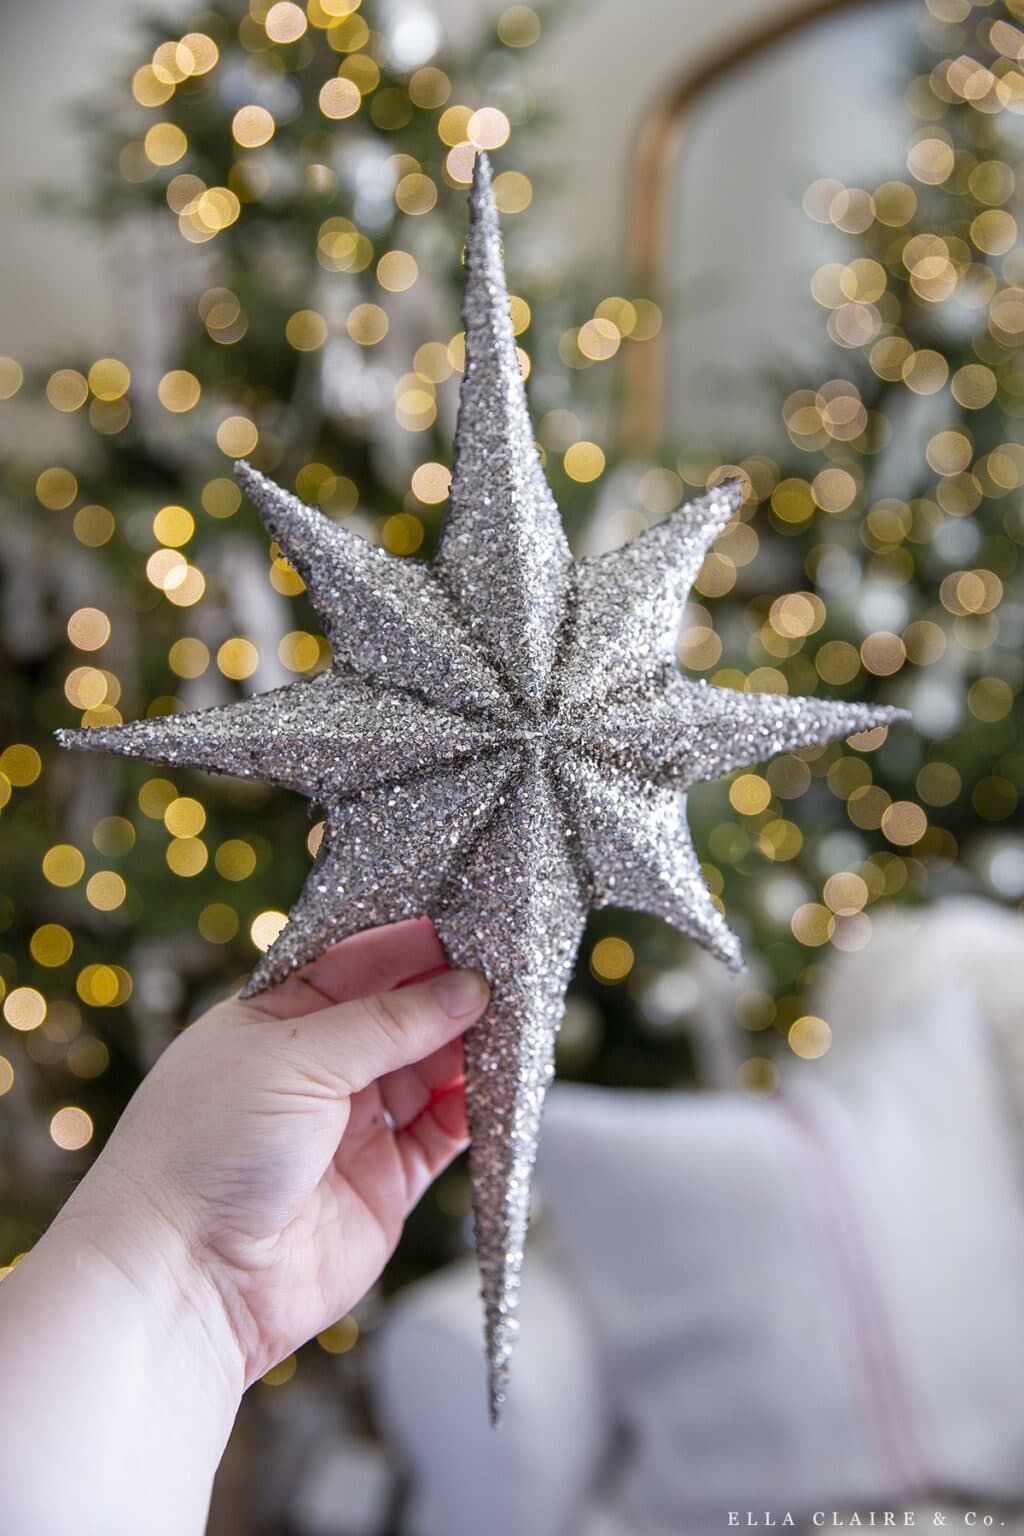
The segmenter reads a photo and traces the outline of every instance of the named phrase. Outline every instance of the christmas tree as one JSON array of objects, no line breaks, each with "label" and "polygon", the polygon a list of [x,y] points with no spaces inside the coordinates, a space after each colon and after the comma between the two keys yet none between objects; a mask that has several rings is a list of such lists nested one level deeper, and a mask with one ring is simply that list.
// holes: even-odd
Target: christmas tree
[{"label": "christmas tree", "polygon": [[[921,58],[904,94],[911,125],[904,165],[873,191],[821,178],[804,195],[806,214],[846,235],[846,257],[819,268],[810,286],[836,350],[833,378],[787,392],[781,408],[793,457],[780,465],[764,455],[740,461],[750,487],[744,520],[721,539],[697,585],[706,598],[683,637],[682,662],[730,686],[883,700],[910,708],[914,724],[785,758],[703,794],[700,809],[707,849],[730,913],[740,908],[768,968],[761,993],[740,1000],[741,1022],[812,1060],[829,1048],[829,1024],[811,1011],[816,968],[830,947],[858,950],[870,939],[872,905],[973,890],[1014,902],[1024,895],[1024,851],[1012,825],[1024,779],[1019,723],[1022,455],[1024,263],[1020,242],[1024,5],[931,0],[921,8]],[[741,1074],[753,1088],[774,1086],[776,1052],[753,1041]],[[692,447],[662,469],[690,481],[710,470]],[[755,556],[764,537],[773,541],[772,588],[765,591]],[[676,482],[657,479],[656,495],[674,494]]]}]

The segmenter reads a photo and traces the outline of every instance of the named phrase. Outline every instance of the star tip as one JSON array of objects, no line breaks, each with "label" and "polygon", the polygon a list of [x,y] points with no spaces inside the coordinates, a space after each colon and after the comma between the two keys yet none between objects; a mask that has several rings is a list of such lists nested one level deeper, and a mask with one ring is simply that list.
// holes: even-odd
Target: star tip
[{"label": "star tip", "polygon": [[735,475],[730,475],[709,489],[709,498],[720,497],[725,501],[728,508],[733,515],[740,510],[744,502],[746,494],[742,478]]},{"label": "star tip", "polygon": [[243,999],[250,999],[266,991],[274,982],[274,977],[268,973],[266,962],[266,956],[256,965],[241,989],[239,995]]},{"label": "star tip", "polygon": [[705,945],[715,957],[726,965],[730,972],[737,974],[746,969],[741,942],[738,936],[728,925],[723,918],[716,926],[716,930],[711,936],[711,942]]},{"label": "star tip", "polygon": [[255,470],[248,460],[243,458],[234,461],[233,472],[236,480],[245,487],[254,484],[262,483],[264,477]]},{"label": "star tip", "polygon": [[708,487],[704,492],[682,501],[671,516],[686,525],[698,522],[701,527],[717,527],[719,531],[739,512],[746,498],[742,478],[731,476]]},{"label": "star tip", "polygon": [[324,515],[319,510],[308,506],[298,497],[244,460],[237,460],[234,466],[235,477],[257,512],[264,527],[271,537],[284,547],[292,546],[292,553],[298,557],[300,552],[295,548],[299,530],[307,528],[310,516],[319,521]]},{"label": "star tip", "polygon": [[486,151],[481,150],[476,153],[473,168],[473,176],[470,194],[470,202],[471,224],[497,222],[498,216],[493,193],[491,163]]},{"label": "star tip", "polygon": [[723,958],[730,972],[735,975],[743,975],[747,970],[747,965],[741,948],[738,943],[729,947],[723,952]]},{"label": "star tip", "polygon": [[496,1371],[492,1368],[488,1374],[487,1396],[488,1400],[488,1411],[491,1428],[497,1430],[502,1426],[506,1395],[507,1377],[504,1371]]},{"label": "star tip", "polygon": [[878,705],[873,708],[868,718],[870,722],[864,729],[869,731],[881,728],[887,729],[895,724],[913,719],[912,713],[909,709],[899,706]]},{"label": "star tip", "polygon": [[96,728],[74,728],[63,727],[55,729],[52,733],[57,742],[62,748],[74,750],[79,749],[88,749],[93,744],[87,739],[94,734]]}]

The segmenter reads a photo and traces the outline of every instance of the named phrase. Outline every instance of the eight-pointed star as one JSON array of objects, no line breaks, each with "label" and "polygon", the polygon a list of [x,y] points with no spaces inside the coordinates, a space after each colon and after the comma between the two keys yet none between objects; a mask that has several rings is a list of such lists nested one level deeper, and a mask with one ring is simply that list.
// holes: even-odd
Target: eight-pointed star
[{"label": "eight-pointed star", "polygon": [[885,724],[898,712],[879,707],[731,691],[684,679],[673,660],[681,611],[707,551],[742,503],[737,482],[721,484],[613,554],[574,561],[538,457],[514,343],[489,166],[482,153],[476,161],[466,259],[466,367],[461,391],[450,498],[437,557],[430,565],[393,557],[303,504],[243,463],[237,473],[270,533],[301,575],[333,649],[333,667],[312,678],[221,708],[59,734],[64,744],[249,777],[302,792],[327,810],[323,845],[286,926],[246,986],[249,995],[283,978],[337,940],[372,925],[429,913],[453,965],[482,967],[493,989],[489,1011],[465,1041],[476,1245],[481,1272],[492,1415],[500,1410],[514,1336],[531,1179],[544,1095],[552,1076],[554,1039],[589,908],[611,904],[655,914],[736,967],[740,948],[703,880],[684,816],[686,787],[789,750]]}]

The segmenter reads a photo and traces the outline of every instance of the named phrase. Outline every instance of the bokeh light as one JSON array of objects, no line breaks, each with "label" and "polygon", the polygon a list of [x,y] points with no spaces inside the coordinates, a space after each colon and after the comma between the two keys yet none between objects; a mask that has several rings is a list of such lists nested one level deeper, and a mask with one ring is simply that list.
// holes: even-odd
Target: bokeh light
[{"label": "bokeh light", "polygon": [[79,1151],[86,1147],[92,1138],[94,1129],[92,1119],[86,1111],[76,1106],[69,1106],[59,1109],[51,1118],[49,1130],[52,1140],[63,1151]]}]

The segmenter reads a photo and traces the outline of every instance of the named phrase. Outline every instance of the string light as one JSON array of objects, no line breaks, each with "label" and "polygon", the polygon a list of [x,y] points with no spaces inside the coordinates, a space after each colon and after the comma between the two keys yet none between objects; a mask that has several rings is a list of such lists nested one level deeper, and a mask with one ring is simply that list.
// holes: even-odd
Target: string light
[{"label": "string light", "polygon": [[368,347],[376,345],[384,339],[389,329],[389,319],[386,311],[379,305],[372,303],[364,303],[355,306],[350,312],[346,321],[346,328],[351,338],[360,345]]},{"label": "string light", "polygon": [[590,958],[590,967],[593,974],[598,980],[607,983],[620,982],[628,976],[633,967],[635,956],[632,946],[624,939],[617,937],[606,937],[601,939],[594,945]]},{"label": "string light", "polygon": [[325,82],[319,93],[319,106],[324,116],[331,120],[338,121],[352,117],[359,109],[362,102],[362,95],[357,85],[350,79],[337,77]]},{"label": "string light", "polygon": [[232,122],[232,134],[238,144],[246,149],[260,147],[268,143],[274,134],[276,126],[273,116],[266,108],[256,105],[247,105],[236,112]]},{"label": "string light", "polygon": [[230,415],[223,420],[217,429],[216,436],[217,445],[225,456],[233,460],[246,457],[252,453],[259,439],[259,433],[254,421],[243,415]]},{"label": "string light", "polygon": [[253,944],[260,951],[268,950],[287,922],[287,915],[277,910],[269,909],[258,914],[253,920],[250,926],[250,937]]},{"label": "string light", "polygon": [[94,1127],[92,1120],[86,1111],[76,1106],[68,1106],[57,1111],[52,1117],[49,1128],[51,1138],[62,1151],[81,1151],[92,1139]]}]

